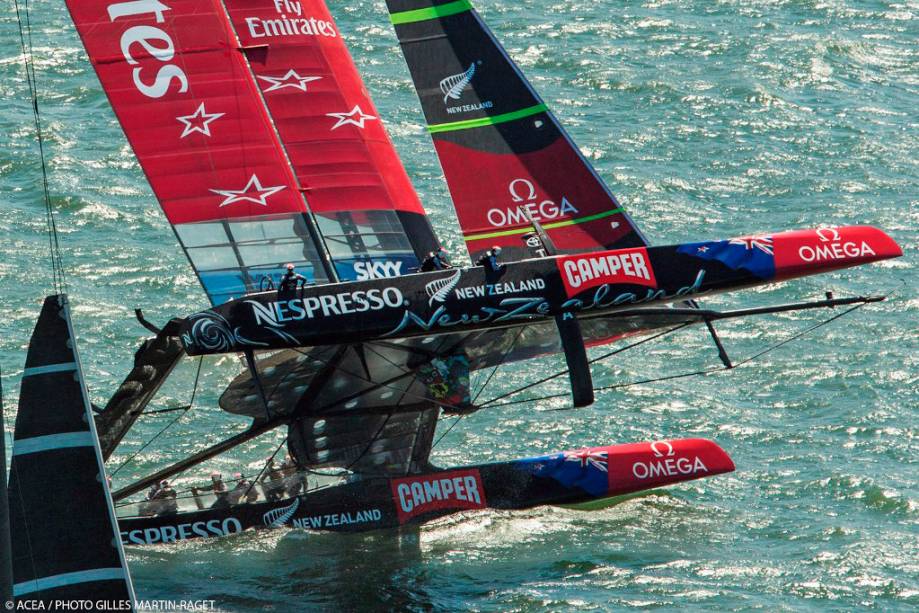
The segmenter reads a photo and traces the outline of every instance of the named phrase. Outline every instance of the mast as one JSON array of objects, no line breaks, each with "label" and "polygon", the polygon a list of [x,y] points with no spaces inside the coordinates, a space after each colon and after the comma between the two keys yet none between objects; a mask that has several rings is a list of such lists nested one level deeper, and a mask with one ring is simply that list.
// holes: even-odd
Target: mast
[{"label": "mast", "polygon": [[6,432],[4,423],[2,385],[2,378],[0,378],[0,602],[11,602],[13,597],[12,584],[12,558],[9,525],[9,511],[7,485],[6,448],[5,446]]}]

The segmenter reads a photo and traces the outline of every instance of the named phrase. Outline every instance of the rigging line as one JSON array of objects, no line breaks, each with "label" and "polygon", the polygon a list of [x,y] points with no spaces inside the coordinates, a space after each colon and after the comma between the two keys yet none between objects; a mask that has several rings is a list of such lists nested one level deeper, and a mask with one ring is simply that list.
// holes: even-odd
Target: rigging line
[{"label": "rigging line", "polygon": [[481,386],[476,394],[472,399],[471,403],[473,407],[478,399],[485,390],[493,377],[504,363],[509,355],[515,348],[525,328],[524,326],[521,326],[514,338],[509,348],[503,353],[501,360],[497,363]]},{"label": "rigging line", "polygon": [[[366,390],[357,394],[352,394],[350,398],[360,398],[374,389],[384,388],[393,390],[400,393],[404,396],[409,396],[444,407],[455,409],[458,411],[465,411],[466,407],[461,407],[444,402],[431,397],[418,394],[390,385],[385,382],[377,382],[345,369],[340,366],[331,364],[327,361],[321,358],[308,354],[297,348],[293,348],[293,350],[304,355],[309,355],[310,358],[354,378],[364,382],[373,384],[374,388]],[[347,402],[347,399],[343,400],[337,400],[323,406],[313,413],[314,416],[322,416],[322,412]],[[417,376],[419,368],[415,370],[406,372],[389,380],[390,382],[402,379],[409,376]]]},{"label": "rigging line", "polygon": [[131,455],[114,470],[111,474],[111,478],[115,477],[121,469],[131,462],[151,444],[180,420],[191,410],[194,404],[203,363],[203,356],[200,356],[192,393],[189,404],[185,407],[181,407],[183,410],[154,436],[143,444],[140,449]]},{"label": "rigging line", "polygon": [[[861,303],[835,315],[768,347],[763,350],[744,359],[734,364],[734,369],[754,361],[762,356],[780,348],[864,306],[868,303]],[[650,383],[704,375],[732,369],[725,367],[713,367],[684,373],[611,385],[593,389],[597,392],[617,389]],[[525,399],[491,405],[497,407],[567,397],[568,393],[560,393],[532,399]],[[551,409],[554,411],[571,410],[567,408]]]},{"label": "rigging line", "polygon": [[[270,464],[274,462],[275,458],[283,446],[288,441],[287,436],[285,436],[268,459],[256,477],[251,481],[249,486],[242,496],[241,495],[240,500],[244,500],[262,477]],[[267,493],[266,498],[267,500]]]},{"label": "rigging line", "polygon": [[178,411],[182,411],[190,409],[190,405],[183,405],[181,406],[171,407],[160,409],[151,410],[140,413],[141,416],[156,415]]},{"label": "rigging line", "polygon": [[[46,212],[46,222],[49,239],[49,250],[51,259],[52,279],[56,293],[64,293],[66,288],[60,244],[50,194],[47,165],[45,155],[43,134],[38,101],[38,92],[34,64],[30,14],[28,0],[24,0],[24,11],[20,9],[19,0],[14,0],[19,32],[20,43],[23,55],[23,60],[30,96],[42,171],[42,183]],[[25,12],[25,31],[22,16]]]},{"label": "rigging line", "polygon": [[[599,388],[593,388],[593,392],[605,391],[663,381],[703,375],[726,370],[730,370],[727,367],[721,366],[711,368],[655,378],[639,380],[620,384],[616,384]],[[523,399],[499,403],[491,405],[492,408],[560,398],[569,397],[571,393],[565,392],[563,393],[553,394],[531,399]],[[573,407],[565,407],[556,409],[547,409],[553,411],[562,411],[573,410]]]},{"label": "rigging line", "polygon": [[826,325],[863,307],[869,303],[859,303],[841,312],[802,331],[797,333],[786,339],[772,346],[768,347],[762,351],[738,362],[735,366],[740,366],[755,360],[764,355],[796,340]]},{"label": "rigging line", "polygon": [[[690,325],[691,323],[687,322],[622,347],[616,349],[588,361],[589,365],[630,349],[672,333]],[[479,408],[483,408],[503,399],[517,394],[551,380],[562,376],[568,373],[568,368],[554,374],[526,385],[510,392],[498,396],[481,404]]]},{"label": "rigging line", "polygon": [[457,416],[455,421],[449,426],[447,430],[442,433],[435,442],[431,445],[431,449],[435,448],[465,416],[470,413],[462,413]]}]

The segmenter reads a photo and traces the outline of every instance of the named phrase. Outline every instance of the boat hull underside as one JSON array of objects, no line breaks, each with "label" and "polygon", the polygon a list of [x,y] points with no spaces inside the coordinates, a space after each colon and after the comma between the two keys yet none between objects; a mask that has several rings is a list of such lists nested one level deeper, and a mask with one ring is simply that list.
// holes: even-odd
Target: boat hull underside
[{"label": "boat hull underside", "polygon": [[[419,404],[435,403],[450,411],[467,409],[436,396],[427,382],[427,366],[433,361],[462,355],[468,362],[468,370],[473,371],[562,352],[562,345],[555,322],[538,322],[488,330],[451,333],[349,346],[343,349],[330,346],[275,352],[258,361],[259,378],[272,415],[298,414],[315,416],[369,413],[385,413],[416,410]],[[686,315],[674,317],[659,313],[650,313],[645,315],[586,319],[580,321],[585,343],[589,346],[606,344],[622,338],[689,323],[702,323],[702,316]],[[228,387],[220,399],[220,407],[231,413],[258,418],[265,416],[265,404],[251,374],[247,371],[240,374]],[[312,385],[320,375],[327,375],[321,386]]]}]

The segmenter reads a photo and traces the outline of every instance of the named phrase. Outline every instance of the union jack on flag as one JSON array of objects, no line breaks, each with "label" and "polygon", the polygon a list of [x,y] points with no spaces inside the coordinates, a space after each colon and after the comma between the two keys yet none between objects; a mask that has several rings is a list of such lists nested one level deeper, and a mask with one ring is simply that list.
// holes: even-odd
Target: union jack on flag
[{"label": "union jack on flag", "polygon": [[603,472],[608,472],[608,459],[607,452],[592,452],[588,449],[582,449],[584,450],[564,452],[566,462],[579,462],[582,468],[591,466]]},{"label": "union jack on flag", "polygon": [[731,239],[728,244],[739,245],[744,245],[746,250],[758,249],[769,255],[773,255],[773,240],[771,236],[750,236]]}]

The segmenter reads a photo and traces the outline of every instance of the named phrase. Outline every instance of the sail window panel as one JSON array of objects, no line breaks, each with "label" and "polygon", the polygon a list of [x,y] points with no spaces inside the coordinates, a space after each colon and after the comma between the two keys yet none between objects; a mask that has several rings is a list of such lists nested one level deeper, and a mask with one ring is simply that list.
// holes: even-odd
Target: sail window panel
[{"label": "sail window panel", "polygon": [[245,295],[248,291],[245,274],[240,270],[225,270],[221,271],[199,271],[199,278],[209,297],[214,304],[221,304],[231,299],[236,299]]},{"label": "sail window panel", "polygon": [[326,235],[325,238],[326,245],[330,255],[333,259],[345,257],[352,257],[355,252],[347,236],[332,236]]},{"label": "sail window panel", "polygon": [[359,211],[355,212],[323,213],[317,216],[318,223],[332,257],[360,255],[412,254],[412,247],[395,213],[391,211]]},{"label": "sail window panel", "polygon": [[253,291],[263,291],[272,287],[277,288],[286,272],[286,263],[293,263],[297,272],[305,277],[309,283],[323,283],[329,280],[322,269],[316,267],[311,261],[293,259],[285,261],[285,265],[272,265],[248,268],[249,275],[252,280]]},{"label": "sail window panel", "polygon": [[377,254],[398,253],[411,252],[411,246],[406,236],[400,233],[387,233],[383,234],[364,235],[363,240],[366,251],[371,254]]},{"label": "sail window panel", "polygon": [[363,211],[351,215],[353,222],[358,229],[363,232],[402,232],[402,227],[398,219],[397,215],[389,211]]},{"label": "sail window panel", "polygon": [[223,223],[220,221],[215,223],[204,223],[182,224],[176,225],[175,229],[183,245],[188,248],[210,245],[218,245],[227,244],[230,242]]},{"label": "sail window panel", "polygon": [[290,218],[262,220],[229,221],[229,227],[232,237],[239,243],[254,241],[262,241],[274,239],[286,239],[295,236],[307,236],[307,230],[301,216]]},{"label": "sail window panel", "polygon": [[291,240],[239,245],[238,250],[245,266],[256,266],[274,264],[282,265],[289,262],[307,259],[304,252],[308,252],[314,258],[318,257],[314,248],[303,241],[298,239]]},{"label": "sail window panel", "polygon": [[200,271],[234,268],[239,267],[239,262],[235,252],[232,246],[213,246],[193,248],[187,249],[188,255],[194,267]]}]

